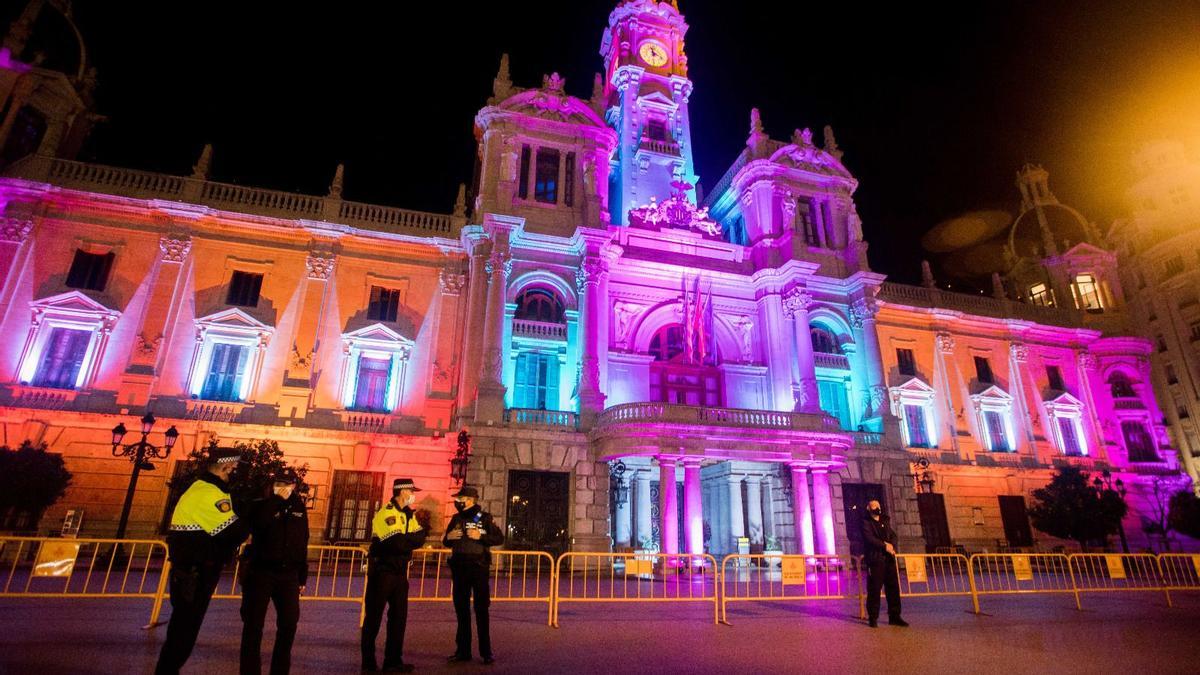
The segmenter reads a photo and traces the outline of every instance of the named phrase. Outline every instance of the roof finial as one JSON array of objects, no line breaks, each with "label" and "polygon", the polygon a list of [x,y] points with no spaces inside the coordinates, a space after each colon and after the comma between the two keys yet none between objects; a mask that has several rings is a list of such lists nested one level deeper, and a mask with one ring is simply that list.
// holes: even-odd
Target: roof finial
[{"label": "roof finial", "polygon": [[459,185],[453,212],[454,217],[465,217],[466,213],[466,184],[460,183]]},{"label": "roof finial", "polygon": [[503,53],[501,57],[499,68],[493,83],[493,97],[498,101],[508,98],[511,92],[512,82],[510,78],[509,61],[509,54]]},{"label": "roof finial", "polygon": [[344,164],[339,163],[336,168],[327,197],[335,199],[341,199],[343,191],[344,177]]},{"label": "roof finial", "polygon": [[823,130],[824,136],[823,150],[832,156],[840,160],[843,155],[837,144],[831,125],[825,125]]},{"label": "roof finial", "polygon": [[997,299],[1006,299],[1007,295],[1000,274],[994,271],[991,276],[993,291],[993,296]]},{"label": "roof finial", "polygon": [[44,4],[44,0],[30,0],[18,18],[13,21],[3,41],[3,47],[10,50],[13,57],[19,59],[32,33],[33,26]]},{"label": "roof finial", "polygon": [[921,260],[921,285],[926,288],[935,288],[936,284],[932,273],[931,266],[928,260]]},{"label": "roof finial", "polygon": [[212,144],[206,144],[203,149],[196,163],[193,168],[192,178],[199,180],[209,180],[211,162],[213,150]]},{"label": "roof finial", "polygon": [[759,109],[755,107],[750,110],[750,131],[751,135],[760,134],[763,132],[763,126]]},{"label": "roof finial", "polygon": [[769,138],[764,131],[760,111],[756,108],[752,108],[750,115],[750,133],[747,140],[747,145],[751,152],[755,156],[760,156],[763,147],[765,143]]}]

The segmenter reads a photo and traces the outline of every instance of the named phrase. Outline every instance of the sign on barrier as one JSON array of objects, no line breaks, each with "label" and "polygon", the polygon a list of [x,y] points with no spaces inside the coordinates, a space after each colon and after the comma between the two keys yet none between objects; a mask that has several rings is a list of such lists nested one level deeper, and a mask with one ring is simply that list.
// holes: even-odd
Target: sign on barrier
[{"label": "sign on barrier", "polygon": [[783,559],[781,567],[782,581],[782,585],[799,585],[806,584],[806,565],[803,557],[787,557]]},{"label": "sign on barrier", "polygon": [[980,613],[980,597],[986,595],[1060,593],[1070,593],[1074,595],[1076,606],[1080,608],[1079,594],[1075,584],[1070,561],[1065,554],[1012,554],[984,553],[972,555],[969,560],[971,590],[974,612]]},{"label": "sign on barrier", "polygon": [[[714,558],[709,554],[619,553],[568,552],[559,556],[555,567],[551,625],[558,626],[562,603],[632,602],[669,603],[712,602],[714,623],[719,619],[718,569]],[[652,574],[631,575],[624,571],[639,559],[652,561]]]},{"label": "sign on barrier", "polygon": [[[722,622],[728,623],[728,603],[747,601],[784,601],[837,600],[854,599],[858,601],[859,611],[863,615],[862,580],[858,560],[847,556],[825,555],[732,554],[726,556],[721,563],[720,598]],[[768,563],[768,559],[782,558],[781,568],[773,568]]]},{"label": "sign on barrier", "polygon": [[1029,556],[1025,555],[1014,555],[1012,559],[1012,567],[1015,578],[1019,581],[1031,581],[1033,578],[1033,571]]},{"label": "sign on barrier", "polygon": [[48,541],[43,543],[39,550],[37,559],[34,566],[33,577],[68,577],[72,574],[81,546],[77,543],[69,543]]},{"label": "sign on barrier", "polygon": [[928,576],[924,556],[919,555],[915,555],[905,558],[905,564],[907,575],[907,579],[909,583],[928,583]]},{"label": "sign on barrier", "polygon": [[1104,592],[1161,591],[1165,593],[1170,604],[1169,592],[1163,581],[1163,575],[1160,569],[1159,558],[1150,554],[1092,554],[1072,554],[1070,558],[1073,580],[1078,594],[1088,592]]},{"label": "sign on barrier", "polygon": [[1120,555],[1109,554],[1105,556],[1108,573],[1111,579],[1126,579],[1125,568]]}]

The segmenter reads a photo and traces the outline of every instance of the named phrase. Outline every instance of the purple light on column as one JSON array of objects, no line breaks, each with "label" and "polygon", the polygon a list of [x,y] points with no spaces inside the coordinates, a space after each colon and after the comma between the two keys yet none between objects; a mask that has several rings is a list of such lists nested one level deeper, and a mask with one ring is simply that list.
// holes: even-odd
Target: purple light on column
[{"label": "purple light on column", "polygon": [[821,554],[832,555],[836,553],[834,535],[834,528],[831,495],[829,484],[828,474],[827,470],[813,470],[813,497]]},{"label": "purple light on column", "polygon": [[812,513],[810,502],[806,467],[802,465],[791,465],[795,533],[798,553],[810,555],[814,554],[814,543]]},{"label": "purple light on column", "polygon": [[676,460],[672,458],[659,458],[660,474],[661,553],[674,554],[679,554],[678,525],[678,507],[676,483]]},{"label": "purple light on column", "polygon": [[703,517],[701,497],[701,468],[699,459],[684,459],[684,504],[686,553],[697,555],[703,554]]}]

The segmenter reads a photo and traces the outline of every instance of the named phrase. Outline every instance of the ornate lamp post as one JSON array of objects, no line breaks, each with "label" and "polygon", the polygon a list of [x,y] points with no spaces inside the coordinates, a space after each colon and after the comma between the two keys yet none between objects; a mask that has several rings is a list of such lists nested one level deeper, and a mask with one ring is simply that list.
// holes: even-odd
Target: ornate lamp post
[{"label": "ornate lamp post", "polygon": [[930,463],[927,459],[922,457],[917,460],[916,465],[918,469],[914,476],[916,480],[917,494],[933,494],[936,482],[932,473],[929,469]]},{"label": "ornate lamp post", "polygon": [[163,446],[154,446],[146,441],[156,421],[152,413],[148,412],[141,420],[141,439],[134,443],[122,445],[122,442],[127,432],[124,424],[120,423],[112,429],[112,453],[114,457],[127,457],[134,463],[116,534],[117,540],[124,537],[139,475],[142,470],[152,471],[155,467],[148,459],[165,459],[170,453],[180,434],[173,425],[166,432]]},{"label": "ornate lamp post", "polygon": [[[1127,492],[1122,480],[1118,478],[1113,480],[1110,472],[1106,470],[1093,480],[1093,485],[1099,498],[1103,499],[1107,494],[1111,493],[1117,495],[1123,502]],[[1123,523],[1123,521],[1118,521],[1118,532],[1122,546],[1123,553],[1129,553],[1129,549]]]},{"label": "ornate lamp post", "polygon": [[614,497],[614,504],[619,509],[627,505],[629,497],[629,486],[625,481],[623,476],[627,469],[623,462],[618,460],[613,467],[610,479],[610,484]]},{"label": "ornate lamp post", "polygon": [[451,466],[451,477],[457,484],[461,485],[465,480],[470,459],[471,453],[470,441],[471,439],[470,435],[465,429],[459,432],[457,440],[457,448],[454,457],[450,460]]}]

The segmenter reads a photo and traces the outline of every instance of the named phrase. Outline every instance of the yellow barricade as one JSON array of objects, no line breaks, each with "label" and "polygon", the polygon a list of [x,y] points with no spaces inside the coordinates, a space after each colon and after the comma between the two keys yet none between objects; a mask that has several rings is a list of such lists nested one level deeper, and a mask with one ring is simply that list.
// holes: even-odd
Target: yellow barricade
[{"label": "yellow barricade", "polygon": [[901,597],[972,596],[970,560],[963,554],[940,554],[897,554],[897,560]]},{"label": "yellow barricade", "polygon": [[718,568],[714,557],[710,554],[606,553],[567,552],[558,557],[551,625],[559,626],[559,609],[564,602],[656,602],[661,603],[712,602],[714,623],[719,622]]},{"label": "yellow barricade", "polygon": [[983,553],[970,556],[970,581],[974,612],[980,613],[979,597],[983,595],[1051,593],[1070,593],[1074,595],[1076,606],[1080,608],[1079,594],[1072,577],[1070,561],[1065,554],[1041,554]]},{"label": "yellow barricade", "polygon": [[[543,602],[547,604],[548,626],[553,620],[555,559],[548,553],[541,551],[517,551],[492,549],[491,558],[490,599],[497,602]],[[410,582],[409,597],[411,601],[452,601],[452,582],[448,561],[451,551],[447,549],[421,549],[415,551],[409,574]]]},{"label": "yellow barricade", "polygon": [[[1073,578],[1078,593],[1091,592],[1145,591],[1165,592],[1159,568],[1157,556],[1150,554],[1096,553],[1083,553],[1069,555]],[[1166,597],[1170,605],[1169,592]]]},{"label": "yellow barricade", "polygon": [[841,600],[854,598],[858,601],[859,611],[863,615],[863,581],[858,561],[848,556],[830,555],[803,555],[729,554],[721,562],[721,621],[728,624],[727,606],[729,602],[758,601]]},{"label": "yellow barricade", "polygon": [[1167,597],[1169,606],[1171,603],[1170,591],[1200,591],[1200,554],[1195,553],[1187,554],[1177,554],[1165,553],[1157,556],[1164,591]]},{"label": "yellow barricade", "polygon": [[169,567],[165,543],[155,540],[22,537],[0,537],[0,597],[146,598],[154,600],[148,629],[157,622],[163,596],[166,592]]},{"label": "yellow barricade", "polygon": [[[305,590],[300,599],[304,601],[334,601],[359,603],[360,607],[360,625],[365,611],[364,601],[366,578],[366,548],[353,546],[312,545],[308,546],[309,574]],[[213,599],[240,599],[241,553],[246,548],[244,543],[233,564],[225,569]]]}]

